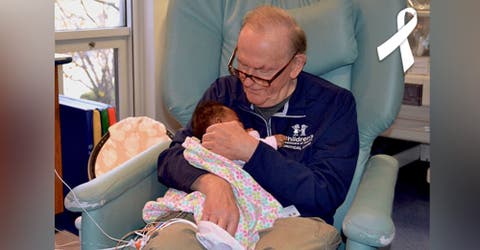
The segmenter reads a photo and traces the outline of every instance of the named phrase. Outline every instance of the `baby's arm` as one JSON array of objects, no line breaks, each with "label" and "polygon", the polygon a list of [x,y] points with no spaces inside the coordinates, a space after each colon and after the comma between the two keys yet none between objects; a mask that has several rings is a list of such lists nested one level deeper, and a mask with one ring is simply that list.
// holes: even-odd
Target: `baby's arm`
[{"label": "baby's arm", "polygon": [[263,142],[264,142],[269,145],[275,149],[277,149],[281,147],[283,147],[284,143],[287,139],[287,137],[281,134],[277,134],[275,135],[269,136],[262,139],[258,139]]},{"label": "baby's arm", "polygon": [[276,141],[277,147],[280,148],[278,147],[283,147],[284,144],[287,139],[288,138],[284,135],[280,134],[276,134],[270,137],[274,137]]},{"label": "baby's arm", "polygon": [[269,145],[275,149],[282,147],[287,139],[287,137],[286,136],[281,134],[277,134],[263,138],[263,139],[259,136],[258,132],[252,129],[246,129],[247,132],[252,136]]}]

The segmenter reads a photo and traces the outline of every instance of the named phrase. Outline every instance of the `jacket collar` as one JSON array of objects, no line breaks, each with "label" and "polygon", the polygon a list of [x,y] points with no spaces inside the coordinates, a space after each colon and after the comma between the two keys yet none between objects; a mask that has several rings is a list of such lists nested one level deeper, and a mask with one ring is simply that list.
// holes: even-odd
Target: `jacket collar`
[{"label": "jacket collar", "polygon": [[[304,115],[304,109],[306,105],[306,101],[311,98],[308,93],[308,91],[305,91],[305,85],[304,81],[306,74],[303,70],[299,75],[297,79],[297,84],[294,91],[287,102],[285,103],[283,108],[276,114],[280,113],[285,116],[288,115]],[[235,104],[241,109],[247,111],[254,111],[253,105],[248,100],[242,86],[241,82],[237,79],[236,83],[237,85],[237,90],[240,94]],[[294,107],[292,107],[291,103],[295,103]]]}]

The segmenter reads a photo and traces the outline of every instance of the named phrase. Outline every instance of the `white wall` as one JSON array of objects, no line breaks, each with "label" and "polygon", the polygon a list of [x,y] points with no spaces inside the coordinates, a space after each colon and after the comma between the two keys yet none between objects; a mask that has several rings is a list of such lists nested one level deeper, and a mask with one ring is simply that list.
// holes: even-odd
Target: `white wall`
[{"label": "white wall", "polygon": [[163,104],[160,77],[162,70],[159,66],[164,47],[164,41],[165,31],[164,22],[169,1],[167,0],[160,1],[156,0],[135,1],[134,10],[133,22],[134,38],[134,53],[135,91],[135,116],[143,115],[151,117],[162,122],[169,128],[173,130],[178,129],[180,126],[168,113]]}]

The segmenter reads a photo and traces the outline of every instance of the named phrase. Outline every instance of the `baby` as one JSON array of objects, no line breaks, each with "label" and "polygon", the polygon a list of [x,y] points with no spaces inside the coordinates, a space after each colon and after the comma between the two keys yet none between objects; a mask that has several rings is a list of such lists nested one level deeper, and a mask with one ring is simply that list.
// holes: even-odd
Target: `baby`
[{"label": "baby", "polygon": [[[182,145],[185,149],[184,154],[186,160],[195,167],[206,170],[221,177],[230,183],[236,191],[234,195],[241,214],[237,231],[234,237],[216,224],[209,221],[202,220],[201,213],[205,196],[196,190],[189,194],[173,189],[169,189],[164,196],[154,201],[147,202],[143,210],[143,217],[146,222],[152,221],[170,211],[186,211],[194,214],[197,231],[195,235],[199,242],[207,249],[227,249],[236,250],[253,248],[260,237],[258,231],[271,227],[283,209],[280,203],[269,193],[262,188],[247,172],[242,170],[243,161],[232,159],[233,165],[230,160],[220,159],[219,155],[210,152],[201,146],[198,140],[188,137]],[[232,121],[240,121],[237,115],[233,110],[218,102],[208,101],[199,104],[195,110],[192,119],[192,129],[194,137],[201,139],[207,128],[213,124]],[[275,148],[283,146],[286,139],[283,135],[270,136],[264,139],[259,139],[259,132],[252,130],[247,130],[249,134]]]},{"label": "baby", "polygon": [[[240,121],[235,111],[222,104],[218,102],[212,101],[207,101],[199,104],[196,108],[193,114],[192,119],[192,126],[193,136],[197,137],[198,139],[202,139],[203,134],[205,134],[206,130],[209,126],[217,123],[233,121]],[[286,140],[286,136],[281,134],[276,134],[262,139],[257,131],[250,129],[245,130],[252,136],[262,141],[276,149],[283,146]]]}]

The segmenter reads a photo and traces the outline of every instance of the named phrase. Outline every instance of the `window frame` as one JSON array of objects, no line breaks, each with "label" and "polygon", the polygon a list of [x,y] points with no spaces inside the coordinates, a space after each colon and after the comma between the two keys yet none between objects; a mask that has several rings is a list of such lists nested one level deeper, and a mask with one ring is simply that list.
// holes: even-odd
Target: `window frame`
[{"label": "window frame", "polygon": [[[121,119],[134,115],[134,91],[132,35],[131,21],[132,13],[132,4],[131,0],[125,0],[125,10],[126,26],[118,27],[95,29],[85,29],[74,31],[55,31],[55,53],[62,53],[91,50],[94,49],[115,49],[116,68],[117,72],[116,87],[116,104],[118,118]],[[59,81],[59,93],[63,94],[63,81]],[[58,78],[63,79],[63,75]]]}]

